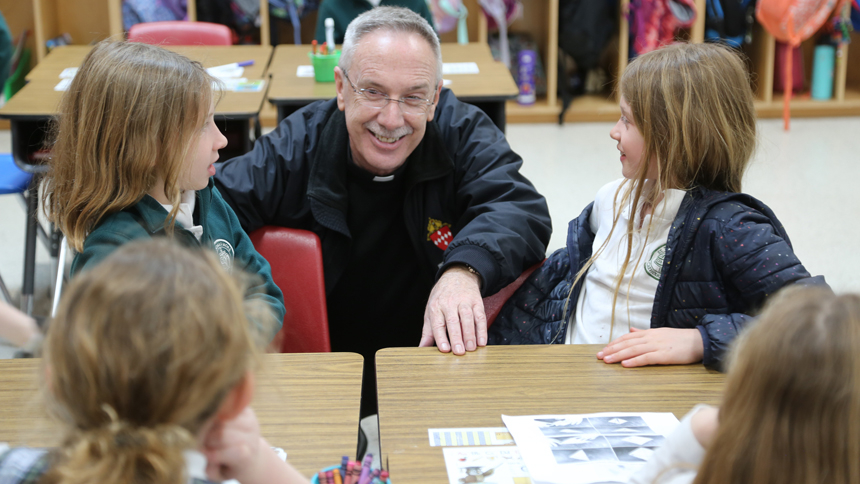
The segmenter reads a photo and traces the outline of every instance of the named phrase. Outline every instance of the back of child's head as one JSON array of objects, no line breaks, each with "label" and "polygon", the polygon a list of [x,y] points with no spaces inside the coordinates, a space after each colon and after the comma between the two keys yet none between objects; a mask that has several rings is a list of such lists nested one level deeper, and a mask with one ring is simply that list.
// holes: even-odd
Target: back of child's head
[{"label": "back of child's head", "polygon": [[740,192],[743,174],[755,147],[756,119],[748,73],[742,59],[728,47],[716,44],[681,44],[667,46],[639,56],[627,66],[620,81],[620,92],[631,108],[634,122],[646,142],[637,178],[644,181],[650,162],[659,165],[658,189],[687,189],[695,187],[734,192]]},{"label": "back of child's head", "polygon": [[163,238],[123,245],[93,269],[78,276],[68,288],[46,337],[44,356],[48,408],[66,425],[68,433],[46,478],[48,482],[75,483],[92,482],[185,483],[182,451],[195,446],[195,437],[205,422],[215,415],[225,397],[253,368],[262,340],[246,317],[243,284],[226,273],[214,255],[206,251],[183,248]]},{"label": "back of child's head", "polygon": [[757,322],[738,338],[732,351],[730,369],[719,414],[720,427],[699,471],[696,483],[769,484],[788,482],[802,484],[822,483],[843,484],[860,482],[860,344],[860,295],[836,295],[826,290],[793,288],[784,291],[771,300]]},{"label": "back of child's head", "polygon": [[58,118],[53,127],[52,156],[44,194],[46,214],[56,223],[76,249],[81,250],[86,236],[103,217],[135,204],[152,189],[159,177],[164,180],[164,192],[176,207],[181,193],[177,186],[196,138],[205,121],[213,95],[212,80],[200,64],[181,55],[155,46],[139,43],[102,41],[88,53],[63,98]]}]

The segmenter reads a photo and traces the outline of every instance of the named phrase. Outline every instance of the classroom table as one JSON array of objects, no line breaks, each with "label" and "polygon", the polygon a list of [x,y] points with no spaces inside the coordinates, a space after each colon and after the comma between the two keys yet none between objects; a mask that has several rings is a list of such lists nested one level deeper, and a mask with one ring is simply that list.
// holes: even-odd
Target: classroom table
[{"label": "classroom table", "polygon": [[[361,382],[363,358],[356,353],[298,353],[294,354],[267,354],[262,356],[262,368],[257,372],[256,391],[252,405],[260,422],[262,434],[271,445],[282,448],[288,453],[288,461],[307,477],[325,467],[340,463],[343,454],[354,458],[357,445]],[[6,442],[13,446],[51,447],[57,444],[61,436],[57,431],[58,426],[47,416],[38,391],[38,373],[39,359],[0,360],[0,442]]]},{"label": "classroom table", "polygon": [[[444,63],[476,62],[480,74],[451,74],[442,77],[452,82],[448,86],[460,100],[477,106],[484,110],[497,126],[504,132],[505,126],[505,110],[506,100],[516,97],[518,89],[508,69],[501,63],[493,60],[489,47],[484,43],[457,44],[453,43],[442,43],[441,48]],[[335,83],[316,83],[313,77],[296,77],[297,70],[300,65],[310,65],[309,53],[310,45],[277,45],[268,71],[272,76],[268,100],[278,108],[278,122],[295,110],[314,101],[335,98]]]},{"label": "classroom table", "polygon": [[[73,45],[54,48],[26,78],[30,81],[0,109],[0,118],[9,119],[12,142],[12,155],[17,165],[26,171],[40,175],[48,168],[32,155],[44,148],[45,136],[50,119],[56,115],[63,92],[53,89],[60,81],[59,75],[66,68],[79,66],[86,54],[91,50],[92,46]],[[253,147],[250,135],[251,123],[257,117],[266,96],[266,87],[259,92],[225,92],[215,110],[216,123],[229,139],[229,145],[220,151],[221,161],[246,153]],[[209,67],[254,59],[254,64],[245,68],[244,76],[251,80],[264,78],[272,50],[271,46],[168,46],[169,50],[174,50],[202,63],[204,67]],[[38,225],[35,216],[28,220],[25,245],[24,276],[22,287],[22,308],[29,314],[32,310],[34,283],[35,253],[36,238],[41,235],[53,259],[59,253],[60,235],[55,229],[47,233]],[[27,201],[29,213],[35,213],[38,205],[38,195],[35,190],[31,190]],[[32,186],[37,186],[40,176],[35,176]]]},{"label": "classroom table", "polygon": [[522,346],[488,346],[462,356],[439,352],[437,348],[392,348],[380,350],[376,356],[381,457],[397,484],[448,482],[442,447],[429,447],[428,428],[504,427],[501,415],[572,414],[616,411],[621,412],[673,412],[679,419],[697,403],[719,404],[724,380],[723,374],[705,369],[702,365],[631,368],[605,364],[595,356],[601,345],[526,345]]}]

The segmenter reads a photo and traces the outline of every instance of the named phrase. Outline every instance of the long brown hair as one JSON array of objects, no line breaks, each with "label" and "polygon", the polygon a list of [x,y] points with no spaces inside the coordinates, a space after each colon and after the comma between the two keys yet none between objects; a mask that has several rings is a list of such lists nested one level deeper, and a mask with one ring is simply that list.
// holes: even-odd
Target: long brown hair
[{"label": "long brown hair", "polygon": [[213,97],[212,79],[199,63],[173,52],[151,45],[107,40],[97,44],[86,56],[61,103],[58,117],[52,125],[50,138],[54,140],[49,172],[45,179],[43,199],[47,217],[59,227],[75,249],[82,251],[85,237],[105,216],[133,205],[152,189],[160,176],[164,181],[164,192],[174,207],[165,225],[170,230],[179,207],[180,191],[178,184],[187,167],[187,160],[207,114]]},{"label": "long brown hair", "polygon": [[695,479],[696,484],[780,484],[789,482],[799,484],[860,484],[860,330],[860,294],[836,295],[828,291],[791,288],[773,298],[755,325],[739,337],[731,354],[729,371],[719,415],[719,427]]},{"label": "long brown hair", "polygon": [[68,484],[97,482],[186,483],[182,450],[195,447],[195,434],[213,416],[230,390],[252,369],[263,343],[264,328],[248,323],[247,310],[264,311],[243,299],[245,284],[223,271],[217,257],[207,251],[183,248],[169,239],[162,238],[123,245],[92,270],[81,274],[71,283],[47,332],[44,354],[48,408],[64,425],[67,433],[43,482]]},{"label": "long brown hair", "polygon": [[[583,278],[611,238],[624,207],[630,206],[637,210],[646,205],[654,207],[666,189],[688,190],[698,187],[719,191],[740,192],[742,178],[756,145],[756,119],[748,73],[742,59],[729,48],[715,44],[680,44],[667,46],[639,56],[626,67],[619,84],[621,94],[630,106],[634,123],[644,139],[644,148],[635,180],[624,180],[615,194],[613,205],[613,223],[607,239],[578,272],[571,289]],[[615,321],[615,307],[624,275],[633,256],[632,252],[635,216],[631,216],[626,225],[626,256],[616,279],[612,307],[612,328]],[[646,183],[646,175],[656,162],[658,177]],[[635,266],[639,266],[643,254],[639,252]],[[650,233],[650,223],[645,235],[646,243]]]}]

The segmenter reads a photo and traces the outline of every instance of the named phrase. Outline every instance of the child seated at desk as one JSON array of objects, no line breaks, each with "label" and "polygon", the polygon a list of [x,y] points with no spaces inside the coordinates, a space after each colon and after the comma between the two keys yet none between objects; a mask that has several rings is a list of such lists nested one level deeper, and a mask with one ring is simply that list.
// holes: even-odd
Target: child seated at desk
[{"label": "child seated at desk", "polygon": [[793,288],[778,294],[756,323],[738,338],[733,348],[721,408],[697,406],[687,415],[661,448],[657,449],[648,462],[629,482],[633,484],[769,484],[802,483],[855,484],[860,482],[860,324],[860,295],[853,294],[837,296],[826,290]]},{"label": "child seated at desk", "polygon": [[126,244],[107,257],[103,263],[76,278],[69,287],[45,338],[43,366],[46,406],[61,422],[65,434],[57,449],[0,448],[0,482],[31,483],[201,483],[235,478],[244,484],[308,483],[294,468],[279,458],[261,435],[255,414],[248,406],[254,391],[254,369],[269,329],[248,323],[246,315],[262,310],[260,302],[242,300],[248,277],[241,281],[227,274],[214,254],[197,254],[164,239]]},{"label": "child seated at desk", "polygon": [[741,181],[756,143],[756,119],[749,79],[743,60],[727,47],[714,44],[675,44],[641,55],[630,63],[619,82],[621,118],[609,132],[619,151],[622,178],[600,188],[595,199],[569,226],[567,246],[550,255],[503,307],[488,334],[490,344],[582,343],[607,345],[595,356],[607,363],[621,363],[624,367],[702,362],[709,367],[720,367],[725,349],[772,293],[790,283],[824,284],[823,278],[812,278],[793,251],[786,232],[770,207],[741,191]]},{"label": "child seated at desk", "polygon": [[285,314],[282,293],[272,280],[268,262],[256,251],[233,211],[214,186],[215,163],[227,141],[215,124],[214,111],[219,91],[213,89],[214,78],[198,63],[176,53],[149,44],[107,41],[99,43],[87,54],[63,98],[58,120],[52,128],[54,141],[49,171],[45,178],[43,198],[46,216],[62,231],[76,252],[71,269],[73,276],[96,265],[118,247],[132,240],[166,236],[186,246],[207,248],[216,252],[225,268],[238,267],[259,276],[259,284],[249,289],[248,297],[265,301],[279,326]]}]

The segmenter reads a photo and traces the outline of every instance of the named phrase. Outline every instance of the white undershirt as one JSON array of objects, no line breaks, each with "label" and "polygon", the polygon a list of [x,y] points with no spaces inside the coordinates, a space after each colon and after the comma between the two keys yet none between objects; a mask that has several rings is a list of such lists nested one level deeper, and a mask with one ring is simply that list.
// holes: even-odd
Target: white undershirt
[{"label": "white undershirt", "polygon": [[[588,270],[565,338],[566,344],[604,344],[629,332],[631,328],[650,329],[652,309],[662,267],[669,231],[686,192],[680,190],[670,189],[664,191],[664,197],[643,220],[641,229],[634,229],[631,256],[620,287],[616,303],[615,324],[612,328],[612,300],[617,277],[626,256],[627,243],[626,230],[628,220],[634,216],[634,227],[639,227],[641,208],[633,212],[630,201],[623,207],[615,228],[607,245]],[[592,247],[592,253],[596,253],[608,237],[612,227],[614,195],[624,179],[619,179],[604,186],[597,193],[589,222],[595,237]],[[626,186],[618,196],[620,200]]]},{"label": "white undershirt", "polygon": [[[188,190],[181,193],[180,206],[176,218],[176,222],[181,226],[193,234],[198,241],[201,239],[203,231],[202,225],[194,225],[193,220],[193,216],[196,200],[196,191]],[[174,205],[169,205],[161,204],[169,214]]]}]

